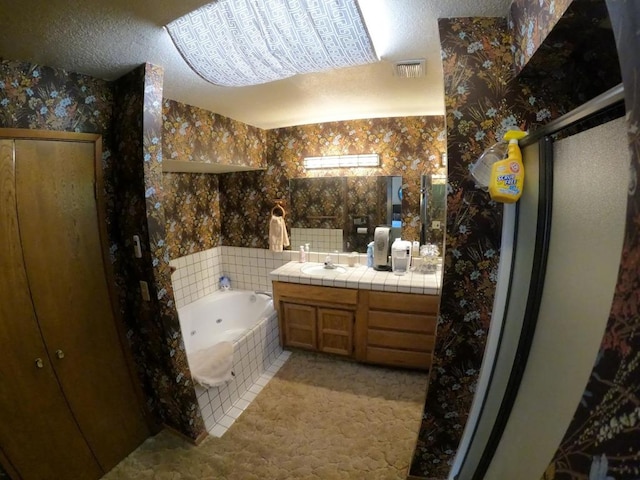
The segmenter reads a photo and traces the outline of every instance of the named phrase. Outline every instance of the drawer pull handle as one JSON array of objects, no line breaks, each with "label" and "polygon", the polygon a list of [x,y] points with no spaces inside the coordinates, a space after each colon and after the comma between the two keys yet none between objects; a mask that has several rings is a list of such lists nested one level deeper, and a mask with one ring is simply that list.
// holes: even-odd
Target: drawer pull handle
[{"label": "drawer pull handle", "polygon": [[60,349],[57,349],[55,353],[58,359],[63,359],[65,356],[64,352]]},{"label": "drawer pull handle", "polygon": [[36,358],[35,360],[35,364],[37,368],[43,368],[44,364],[41,358]]}]

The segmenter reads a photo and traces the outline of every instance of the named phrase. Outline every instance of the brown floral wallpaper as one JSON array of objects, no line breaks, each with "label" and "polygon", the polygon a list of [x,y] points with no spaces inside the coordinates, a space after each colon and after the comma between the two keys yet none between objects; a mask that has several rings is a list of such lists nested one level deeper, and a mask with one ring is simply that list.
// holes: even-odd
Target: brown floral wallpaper
[{"label": "brown floral wallpaper", "polygon": [[165,99],[163,103],[162,113],[163,123],[163,144],[164,156],[166,160],[201,162],[228,165],[238,165],[259,168],[264,168],[266,162],[265,153],[266,131],[234,120],[200,108]]},{"label": "brown floral wallpaper", "polygon": [[638,128],[640,121],[640,88],[637,81],[640,74],[640,6],[638,2],[619,0],[606,0],[615,34],[625,91],[628,131],[628,146],[631,157],[630,182],[628,189],[627,220],[620,269],[610,315],[598,356],[589,381],[569,427],[542,479],[547,480],[569,480],[587,478],[591,480],[632,480],[640,477],[640,452],[638,448],[640,435],[640,311],[640,191],[637,187],[640,179],[640,136]]},{"label": "brown floral wallpaper", "polygon": [[[171,288],[168,250],[166,241],[161,164],[162,158],[162,122],[161,109],[163,74],[161,67],[145,64],[115,82],[115,114],[113,131],[119,157],[126,160],[117,165],[118,197],[118,231],[125,246],[120,259],[126,269],[126,275],[121,281],[128,283],[125,302],[133,349],[137,365],[145,381],[145,391],[149,405],[161,422],[194,439],[204,430],[190,376]],[[135,233],[141,236],[143,259],[135,259],[131,254],[131,238]],[[140,297],[138,280],[147,280],[153,301],[144,303]]]},{"label": "brown floral wallpaper", "polygon": [[529,85],[515,81],[513,74],[512,37],[508,29],[506,19],[492,18],[439,19],[439,25],[444,72],[448,154],[448,179],[446,245],[442,295],[433,363],[421,428],[410,472],[413,476],[440,479],[446,478],[457,449],[471,405],[480,369],[491,316],[499,261],[502,206],[491,201],[487,193],[477,189],[469,173],[469,167],[488,146],[496,142],[508,128],[517,127],[526,130],[563,112],[563,106],[536,96]]},{"label": "brown floral wallpaper", "polygon": [[[522,68],[518,75],[521,80],[527,79],[530,85],[534,86],[537,93],[548,97],[563,98],[575,105],[582,104],[621,82],[620,73],[613,32],[609,20],[605,0],[581,0],[570,3],[561,18],[553,18],[557,22],[534,54]],[[520,10],[512,8],[512,15]]]},{"label": "brown floral wallpaper", "polygon": [[[445,131],[442,117],[432,116],[360,120],[282,128],[266,132],[266,169],[257,171],[219,174],[218,194],[207,175],[195,181],[190,174],[164,174],[166,192],[164,203],[167,214],[168,243],[172,259],[182,251],[190,253],[219,244],[260,248],[268,248],[267,238],[269,215],[276,200],[283,200],[288,211],[291,206],[289,179],[308,176],[379,175],[401,175],[403,179],[403,237],[419,239],[419,201],[420,175],[430,173],[446,173],[446,168],[440,165],[442,154],[445,150]],[[380,154],[382,167],[375,169],[346,169],[317,172],[306,172],[301,162],[305,156],[341,153],[357,153],[374,152]],[[170,139],[162,145],[164,158],[182,156],[182,141],[179,133],[170,132],[179,119],[186,132],[194,131],[191,117],[183,114],[194,109],[171,101],[165,101],[163,134]],[[241,138],[242,132],[233,129],[239,126],[237,122],[230,125],[229,135]],[[184,148],[189,152],[198,152],[190,144]],[[202,197],[209,198],[197,203],[192,200]],[[204,111],[198,110],[198,119],[205,115]]]},{"label": "brown floral wallpaper", "polygon": [[509,28],[513,35],[514,54],[516,74],[522,70],[543,43],[558,21],[563,15],[573,0],[514,0],[510,9]]},{"label": "brown floral wallpaper", "polygon": [[220,244],[221,221],[219,185],[219,175],[184,173],[163,173],[164,199],[163,203],[166,222],[166,241],[171,259],[177,258],[215,247]]},{"label": "brown floral wallpaper", "polygon": [[[267,225],[269,213],[276,199],[284,199],[286,207],[291,206],[288,179],[311,176],[334,177],[348,175],[364,176],[385,175],[401,175],[403,179],[403,238],[419,239],[419,201],[420,175],[430,173],[445,173],[446,169],[440,166],[442,154],[445,150],[445,133],[442,117],[433,116],[355,120],[298,126],[269,130],[267,138],[267,169],[263,172],[223,174],[220,182],[223,223],[223,244],[238,246],[256,246],[267,247]],[[340,169],[316,171],[305,171],[302,161],[305,156],[312,156],[357,153],[379,153],[381,161],[381,168]],[[244,193],[250,195],[251,201],[242,203]],[[246,216],[251,222],[244,222]]]},{"label": "brown floral wallpaper", "polygon": [[297,179],[291,184],[290,193],[289,223],[292,227],[301,228],[318,228],[341,229],[344,223],[346,212],[346,203],[348,195],[346,177],[327,177],[325,178],[311,178]]},{"label": "brown floral wallpaper", "polygon": [[[387,224],[387,182],[390,177],[380,176],[351,176],[349,177],[309,177],[292,179],[290,183],[290,200],[289,225],[294,228],[326,228],[343,230],[345,243],[343,250],[365,253],[377,225]],[[358,234],[356,228],[367,228],[367,234]],[[358,218],[358,227],[353,223]]]}]

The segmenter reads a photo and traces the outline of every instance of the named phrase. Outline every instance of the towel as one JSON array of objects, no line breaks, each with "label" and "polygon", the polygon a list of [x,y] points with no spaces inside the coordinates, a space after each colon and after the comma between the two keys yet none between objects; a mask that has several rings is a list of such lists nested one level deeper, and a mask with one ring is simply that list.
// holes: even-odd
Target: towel
[{"label": "towel", "polygon": [[197,382],[204,387],[208,388],[222,385],[233,378],[232,366],[233,362],[233,343],[225,341],[197,351],[189,355],[188,358],[193,380]]},{"label": "towel", "polygon": [[286,225],[283,217],[272,215],[269,225],[269,240],[270,250],[276,252],[282,252],[284,247],[289,245],[289,239],[287,234]]}]

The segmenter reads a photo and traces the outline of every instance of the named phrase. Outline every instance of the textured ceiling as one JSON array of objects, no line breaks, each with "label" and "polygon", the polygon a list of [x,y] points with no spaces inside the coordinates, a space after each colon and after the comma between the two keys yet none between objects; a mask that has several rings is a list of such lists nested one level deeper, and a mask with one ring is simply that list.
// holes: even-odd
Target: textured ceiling
[{"label": "textured ceiling", "polygon": [[[302,75],[263,85],[236,88],[220,87],[207,83],[190,70],[173,45],[162,25],[208,2],[199,0],[35,0],[0,0],[0,58],[28,61],[110,80],[116,79],[141,63],[148,62],[164,67],[164,97],[203,108],[254,126],[268,128],[347,119],[418,115],[440,115],[444,113],[443,84],[437,24],[437,18],[477,16],[506,16],[512,0],[359,0],[364,18],[381,61],[374,64],[321,73]],[[426,77],[402,80],[393,75],[393,62],[426,58]]]}]

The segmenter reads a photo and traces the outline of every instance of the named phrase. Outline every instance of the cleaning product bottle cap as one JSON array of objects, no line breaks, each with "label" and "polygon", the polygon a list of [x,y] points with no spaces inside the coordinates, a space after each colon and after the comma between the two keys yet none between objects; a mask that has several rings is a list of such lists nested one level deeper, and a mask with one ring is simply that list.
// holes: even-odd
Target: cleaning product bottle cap
[{"label": "cleaning product bottle cap", "polygon": [[509,141],[511,144],[513,140],[518,141],[518,140],[523,138],[528,135],[528,132],[519,130],[508,130],[504,135],[503,137],[505,141]]}]

